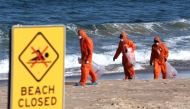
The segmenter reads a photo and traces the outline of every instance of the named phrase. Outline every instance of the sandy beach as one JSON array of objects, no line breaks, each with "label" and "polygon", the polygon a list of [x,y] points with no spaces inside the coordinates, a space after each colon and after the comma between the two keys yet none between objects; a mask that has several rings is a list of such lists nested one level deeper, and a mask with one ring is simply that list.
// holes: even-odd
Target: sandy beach
[{"label": "sandy beach", "polygon": [[138,80],[132,81],[116,80],[112,80],[100,81],[98,86],[91,86],[87,85],[84,87],[79,87],[73,86],[74,82],[66,82],[66,88],[65,92],[66,96],[65,97],[65,101],[66,109],[189,109],[190,107],[190,79],[180,79],[176,80]]},{"label": "sandy beach", "polygon": [[7,109],[8,95],[8,87],[6,86],[0,86],[0,109]]},{"label": "sandy beach", "polygon": [[[190,107],[190,79],[175,79],[161,80],[163,79],[157,80],[147,80],[145,79],[143,80],[126,81],[122,80],[99,80],[99,84],[95,86],[88,85],[80,87],[78,86],[73,86],[76,82],[76,80],[66,80],[65,85],[65,109],[189,109]],[[1,86],[0,89],[0,109],[6,109],[7,107],[7,86]],[[90,82],[89,80],[88,83]]]},{"label": "sandy beach", "polygon": [[[52,106],[57,104],[61,107],[63,96],[64,100],[64,109],[190,109],[190,15],[190,0],[100,0],[66,0],[14,0],[14,2],[7,0],[1,0],[0,8],[1,12],[0,23],[0,109],[8,109],[10,100],[9,86],[13,86],[12,91],[14,105],[10,106],[19,106],[23,109],[39,108],[46,109],[41,106],[47,106],[51,109],[60,109]],[[154,80],[154,71],[155,61],[150,65],[152,51],[152,45],[155,45],[154,41],[156,36],[160,38],[155,57],[164,56],[166,62],[173,66],[177,71],[178,74],[174,73],[176,70],[166,72],[171,75],[177,79],[170,79],[162,80],[162,73],[159,80]],[[81,75],[81,65],[78,61],[78,58],[86,57],[85,61],[91,61],[92,54],[93,68],[94,72],[98,73],[102,71],[103,73],[98,80],[98,85],[92,86],[89,77],[86,86],[74,86],[80,81]],[[127,54],[122,51],[129,52],[131,47],[136,61],[134,66],[135,74],[135,80],[129,81],[124,80],[125,77],[122,58]],[[159,46],[163,43],[166,45],[169,51],[168,54],[165,46]],[[124,31],[126,36],[119,37]],[[64,84],[64,94],[62,94],[62,87]],[[84,34],[79,32],[80,29],[84,30]],[[131,46],[133,41],[135,46]],[[87,40],[90,38],[92,42]],[[125,40],[128,40],[126,45]],[[9,80],[13,83],[8,83]],[[168,65],[166,68],[169,69]]]}]

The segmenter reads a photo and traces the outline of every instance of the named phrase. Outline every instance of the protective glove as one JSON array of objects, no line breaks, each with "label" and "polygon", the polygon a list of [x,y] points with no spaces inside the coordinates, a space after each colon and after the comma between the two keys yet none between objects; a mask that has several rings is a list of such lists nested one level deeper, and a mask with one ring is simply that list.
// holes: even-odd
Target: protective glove
[{"label": "protective glove", "polygon": [[81,64],[82,62],[81,58],[78,57],[78,63]]},{"label": "protective glove", "polygon": [[165,58],[165,63],[167,60],[167,58]]},{"label": "protective glove", "polygon": [[152,62],[150,62],[151,67],[152,66]]},{"label": "protective glove", "polygon": [[126,49],[125,52],[126,53],[129,51]]},{"label": "protective glove", "polygon": [[115,58],[113,56],[113,61],[115,61]]}]

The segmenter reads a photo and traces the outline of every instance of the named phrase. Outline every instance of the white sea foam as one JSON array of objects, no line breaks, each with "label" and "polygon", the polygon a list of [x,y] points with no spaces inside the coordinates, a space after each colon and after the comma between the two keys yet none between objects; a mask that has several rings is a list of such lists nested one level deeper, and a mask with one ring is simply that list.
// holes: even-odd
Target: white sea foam
[{"label": "white sea foam", "polygon": [[77,32],[77,28],[78,29],[76,25],[74,24],[67,24],[66,27],[69,31]]},{"label": "white sea foam", "polygon": [[[98,54],[97,53],[93,53],[93,61],[103,66],[106,66],[112,64],[120,64],[122,61],[122,54],[120,54],[118,58],[114,61],[113,62],[113,57],[115,53],[115,49],[114,51],[107,52]],[[190,51],[186,50],[172,51],[172,49],[169,53],[169,60],[190,60]],[[80,54],[73,54],[71,55],[66,55],[65,58],[65,68],[69,68],[80,67],[80,64],[78,62],[78,57],[80,57]],[[135,55],[137,63],[145,63],[149,62],[151,51],[137,50],[135,51]],[[0,60],[0,73],[6,73],[8,72],[9,60],[7,59],[3,59],[5,60]]]},{"label": "white sea foam", "polygon": [[190,54],[189,56],[190,52],[190,51],[185,50],[187,51],[181,50],[177,51],[171,51],[169,54],[169,58],[167,59],[174,60],[190,60]]},{"label": "white sea foam", "polygon": [[8,59],[3,59],[5,60],[0,60],[0,74],[4,73],[8,73],[9,69],[9,63]]},{"label": "white sea foam", "polygon": [[[118,58],[114,61],[113,62],[113,57],[115,53],[115,51],[110,51],[112,52],[108,52],[99,54],[94,53],[93,56],[93,61],[101,65],[106,66],[112,64],[121,64],[122,60],[122,55],[120,54]],[[178,52],[170,50],[172,51],[169,52],[169,56],[168,60],[190,60],[190,51],[179,50]],[[141,50],[136,50],[135,53],[135,55],[137,63],[141,64],[144,63],[149,63],[150,56],[151,52],[149,49],[149,51]],[[79,62],[78,61],[77,58],[81,56],[79,55],[68,55],[67,57],[66,55],[65,68],[79,67],[81,65],[77,63]],[[143,68],[138,65],[138,67],[137,69]]]},{"label": "white sea foam", "polygon": [[102,46],[99,48],[106,50],[112,50],[117,48],[119,46],[117,45],[109,45],[109,48],[106,44],[106,46]]},{"label": "white sea foam", "polygon": [[[189,42],[190,38],[190,35],[187,36],[173,37],[166,38],[165,40],[164,40],[168,47],[172,48],[176,48],[177,47],[183,49],[185,49],[181,47],[184,47],[189,48],[190,44]],[[181,46],[181,45],[185,45],[186,46]]]},{"label": "white sea foam", "polygon": [[80,57],[80,55],[72,54],[74,55],[66,55],[65,58],[65,68],[70,68],[79,67],[80,65],[78,62],[78,57]]}]

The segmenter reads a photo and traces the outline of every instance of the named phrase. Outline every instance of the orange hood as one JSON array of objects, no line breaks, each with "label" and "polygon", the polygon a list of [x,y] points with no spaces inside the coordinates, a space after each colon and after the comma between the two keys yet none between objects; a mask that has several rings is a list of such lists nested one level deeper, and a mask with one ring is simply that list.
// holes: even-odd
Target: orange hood
[{"label": "orange hood", "polygon": [[78,35],[83,37],[84,38],[88,37],[84,30],[80,29],[79,31],[78,29]]},{"label": "orange hood", "polygon": [[127,36],[125,32],[123,32],[119,35],[123,36],[123,39],[127,39]]},{"label": "orange hood", "polygon": [[153,39],[158,41],[161,42],[160,38],[157,36]]}]

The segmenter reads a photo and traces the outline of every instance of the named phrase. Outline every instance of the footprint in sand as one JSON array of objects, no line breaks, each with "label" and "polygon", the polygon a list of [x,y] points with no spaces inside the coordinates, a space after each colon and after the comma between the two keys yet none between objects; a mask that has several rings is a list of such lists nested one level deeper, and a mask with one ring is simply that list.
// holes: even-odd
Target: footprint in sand
[{"label": "footprint in sand", "polygon": [[182,84],[179,86],[186,87],[188,87],[186,85]]},{"label": "footprint in sand", "polygon": [[5,94],[7,92],[3,91],[0,91],[1,94]]}]

